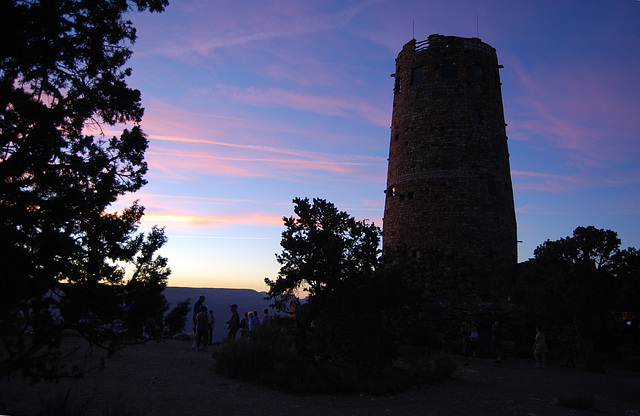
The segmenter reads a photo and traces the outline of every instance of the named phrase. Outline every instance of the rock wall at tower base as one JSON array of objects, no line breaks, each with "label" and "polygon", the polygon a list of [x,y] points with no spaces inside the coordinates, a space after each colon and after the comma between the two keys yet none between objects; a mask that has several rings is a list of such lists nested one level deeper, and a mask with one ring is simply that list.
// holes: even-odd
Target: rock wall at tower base
[{"label": "rock wall at tower base", "polygon": [[384,263],[399,265],[405,270],[404,276],[417,291],[421,291],[420,300],[423,304],[424,310],[428,310],[429,316],[425,316],[431,323],[434,333],[434,338],[448,351],[456,353],[461,351],[462,337],[465,327],[475,321],[482,335],[478,346],[486,353],[491,353],[491,325],[497,321],[502,323],[505,334],[510,334],[512,326],[517,326],[521,320],[518,306],[509,301],[509,292],[515,283],[515,270],[511,273],[491,278],[474,270],[473,265],[460,261],[453,263],[445,250],[433,250],[422,258],[409,257],[404,253],[385,253]]}]

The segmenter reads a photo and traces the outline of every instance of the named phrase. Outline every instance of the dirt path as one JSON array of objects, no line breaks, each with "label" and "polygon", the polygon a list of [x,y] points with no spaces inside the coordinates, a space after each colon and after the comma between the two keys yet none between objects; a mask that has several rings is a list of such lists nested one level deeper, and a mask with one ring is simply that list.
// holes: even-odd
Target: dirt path
[{"label": "dirt path", "polygon": [[[535,370],[529,360],[510,359],[500,364],[484,359],[474,359],[469,367],[460,364],[453,379],[439,385],[427,386],[392,396],[374,397],[366,394],[339,396],[301,396],[289,395],[241,381],[224,379],[214,373],[212,354],[192,351],[187,341],[166,341],[129,348],[108,361],[106,369],[93,371],[81,380],[32,385],[16,379],[0,381],[0,414],[36,414],[53,398],[62,399],[68,391],[72,410],[84,409],[84,415],[129,414],[134,409],[141,415],[271,415],[321,416],[420,415],[524,415],[551,416],[610,415],[625,416],[626,410],[640,410],[640,374],[618,370],[602,375],[555,366]],[[589,395],[595,398],[597,411],[580,411],[556,406],[558,398],[569,398],[577,395]]]}]

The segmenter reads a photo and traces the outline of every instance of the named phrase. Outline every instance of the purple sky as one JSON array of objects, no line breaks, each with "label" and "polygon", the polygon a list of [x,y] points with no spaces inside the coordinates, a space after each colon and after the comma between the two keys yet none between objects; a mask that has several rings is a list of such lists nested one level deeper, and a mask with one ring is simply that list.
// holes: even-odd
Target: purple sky
[{"label": "purple sky", "polygon": [[130,64],[134,72],[129,84],[141,90],[146,111],[142,127],[150,137],[148,185],[140,192],[123,199],[117,209],[137,198],[147,211],[142,226],[163,225],[170,240],[162,251],[173,270],[170,286],[251,288],[265,291],[264,277],[276,278],[279,268],[274,255],[281,252],[282,217],[293,215],[293,197],[324,198],[355,217],[382,224],[393,93],[395,59],[402,46],[412,38],[424,40],[432,33],[479,38],[496,48],[502,66],[501,75],[517,216],[520,262],[530,258],[538,244],[570,235],[578,225],[616,230],[624,246],[640,247],[640,0],[583,1],[412,1],[174,0],[165,13],[131,15],[139,35]]}]

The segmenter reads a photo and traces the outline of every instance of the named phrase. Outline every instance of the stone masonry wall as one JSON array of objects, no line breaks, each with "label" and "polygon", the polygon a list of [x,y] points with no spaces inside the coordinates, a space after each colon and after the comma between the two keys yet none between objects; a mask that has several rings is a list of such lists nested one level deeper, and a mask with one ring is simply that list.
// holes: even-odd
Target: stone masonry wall
[{"label": "stone masonry wall", "polygon": [[[467,38],[433,35],[423,42],[412,40],[405,45],[396,60],[395,85],[383,230],[383,241],[385,256],[399,250],[426,264],[425,283],[432,290],[446,294],[460,286],[460,282],[443,281],[437,276],[477,276],[463,283],[464,291],[474,298],[480,294],[503,297],[500,290],[517,260],[516,223],[498,62],[495,49],[476,38]],[[446,269],[447,273],[437,272]]]}]

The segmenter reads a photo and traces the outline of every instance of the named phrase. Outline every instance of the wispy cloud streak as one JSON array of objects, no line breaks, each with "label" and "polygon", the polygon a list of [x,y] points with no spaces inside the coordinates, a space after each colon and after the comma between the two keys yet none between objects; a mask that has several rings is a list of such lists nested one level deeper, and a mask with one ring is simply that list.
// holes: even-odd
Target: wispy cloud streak
[{"label": "wispy cloud streak", "polygon": [[[212,2],[192,10],[191,20],[202,23],[195,25],[190,36],[158,48],[153,52],[166,56],[178,57],[193,52],[203,55],[209,55],[214,49],[236,47],[250,43],[283,38],[288,38],[320,32],[334,30],[345,26],[367,7],[387,0],[371,0],[344,7],[344,3],[340,3],[342,7],[334,11],[323,12],[311,3],[302,2],[297,4],[275,0],[269,1],[252,1],[231,3],[223,9],[219,9],[219,4]],[[217,26],[202,21],[212,14],[222,14],[225,19],[218,19],[225,24]]]},{"label": "wispy cloud streak", "polygon": [[[295,156],[300,158],[321,160],[321,163],[332,164],[361,165],[375,165],[386,162],[386,158],[372,156],[356,155],[333,154],[294,149],[280,148],[269,146],[262,146],[223,142],[211,140],[183,137],[166,136],[152,135],[148,138],[163,141],[191,143],[227,147],[273,153]],[[351,158],[358,161],[335,162],[334,159],[343,159],[345,158]],[[253,158],[252,159],[244,158],[238,160],[261,160]],[[307,159],[305,162],[310,163]]]},{"label": "wispy cloud streak", "polygon": [[276,88],[241,88],[230,86],[219,85],[212,94],[218,97],[223,97],[233,101],[248,105],[270,107],[274,106],[292,109],[299,111],[305,111],[332,116],[345,117],[358,117],[369,121],[379,126],[386,127],[390,126],[390,113],[386,104],[383,108],[374,106],[368,99],[363,98],[328,95],[323,96],[295,93],[297,92]]}]

